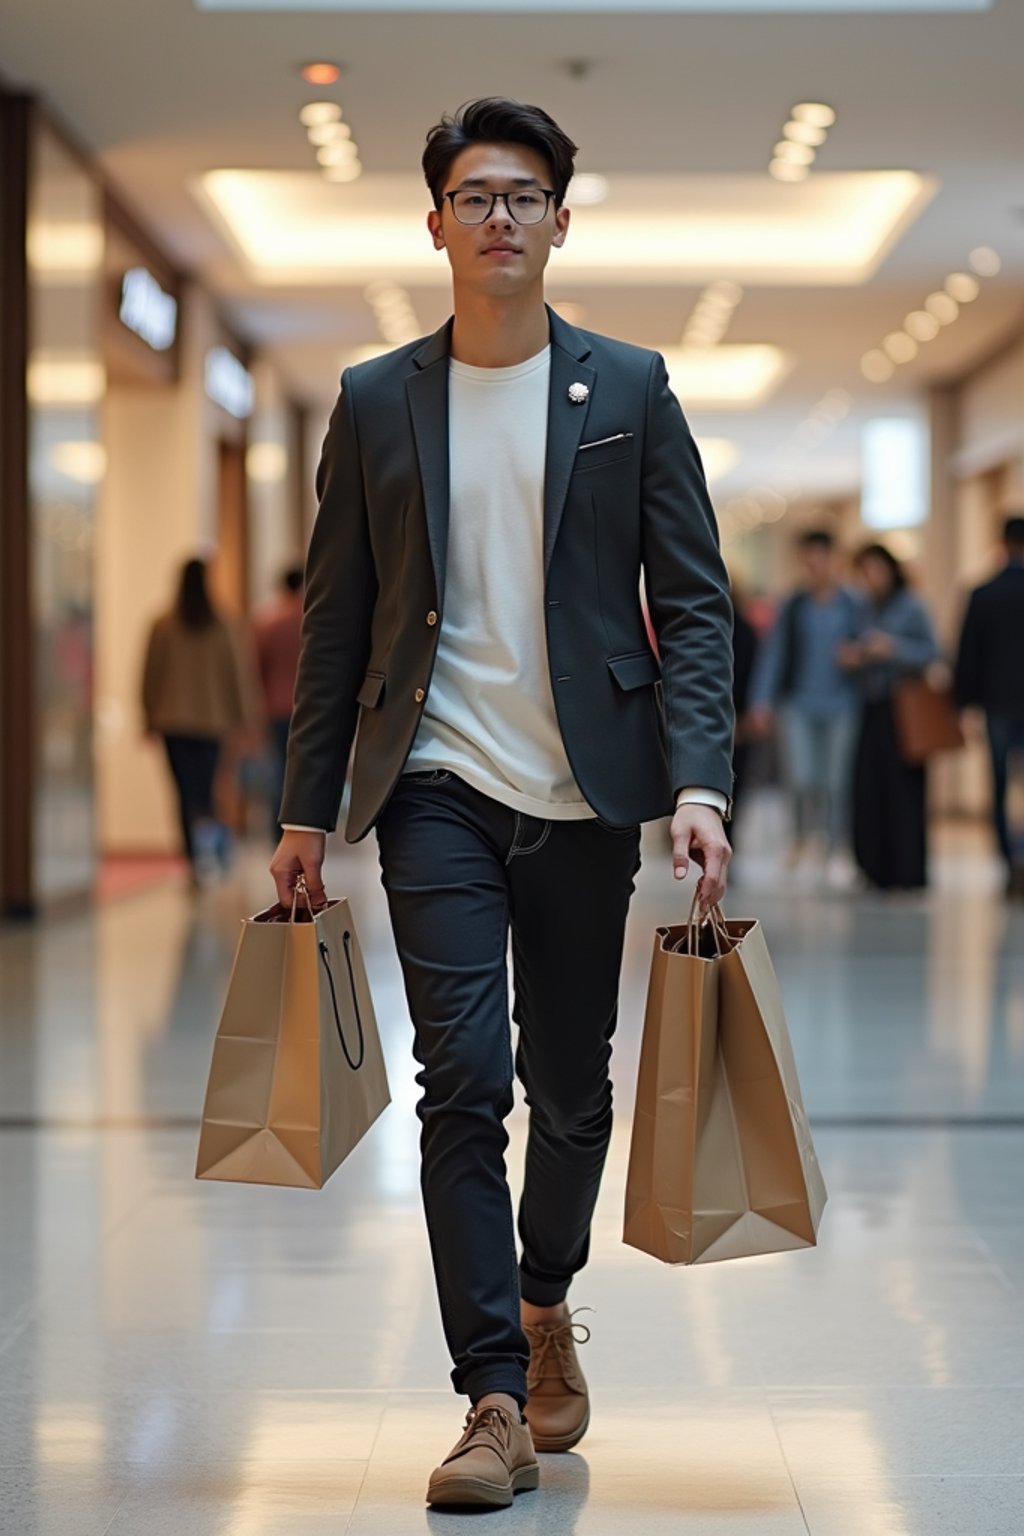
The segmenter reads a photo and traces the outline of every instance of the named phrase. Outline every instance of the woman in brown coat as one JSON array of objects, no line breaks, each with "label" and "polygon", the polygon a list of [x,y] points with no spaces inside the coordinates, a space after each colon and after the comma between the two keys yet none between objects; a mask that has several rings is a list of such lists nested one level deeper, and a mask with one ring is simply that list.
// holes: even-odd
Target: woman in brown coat
[{"label": "woman in brown coat", "polygon": [[227,863],[228,830],[217,821],[214,806],[214,782],[222,746],[232,732],[253,726],[254,690],[251,666],[236,632],[216,610],[209,596],[205,561],[190,558],[182,569],[176,602],[171,610],[154,621],[148,640],[143,674],[142,697],[147,734],[162,736],[177,793],[184,849],[190,862],[194,887],[219,863]]}]

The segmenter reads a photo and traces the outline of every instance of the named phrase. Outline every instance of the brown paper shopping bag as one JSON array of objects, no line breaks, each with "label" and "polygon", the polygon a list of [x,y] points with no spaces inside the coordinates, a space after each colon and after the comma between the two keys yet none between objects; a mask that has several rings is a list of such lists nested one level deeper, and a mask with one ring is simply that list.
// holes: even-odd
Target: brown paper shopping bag
[{"label": "brown paper shopping bag", "polygon": [[706,1262],[814,1246],[827,1195],[805,1112],[778,985],[759,923],[728,921],[717,911],[705,926],[692,922],[656,930],[644,1027],[627,1181],[624,1241],[670,1264]]},{"label": "brown paper shopping bag", "polygon": [[[386,1071],[360,949],[348,902],[334,900],[314,915],[301,880],[290,912],[278,905],[244,921],[225,1003],[216,1036],[202,1120],[196,1178],[320,1189],[390,1101]],[[296,908],[300,893],[306,906]]]}]

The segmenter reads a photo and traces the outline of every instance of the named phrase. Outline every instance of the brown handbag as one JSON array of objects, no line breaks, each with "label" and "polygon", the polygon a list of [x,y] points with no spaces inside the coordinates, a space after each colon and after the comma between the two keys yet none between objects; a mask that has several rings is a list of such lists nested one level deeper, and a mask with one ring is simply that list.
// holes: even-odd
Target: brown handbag
[{"label": "brown handbag", "polygon": [[893,710],[900,755],[906,763],[917,765],[924,763],[935,753],[960,749],[964,744],[964,736],[959,721],[952,691],[949,687],[933,685],[926,677],[911,677],[899,682],[893,690]]}]

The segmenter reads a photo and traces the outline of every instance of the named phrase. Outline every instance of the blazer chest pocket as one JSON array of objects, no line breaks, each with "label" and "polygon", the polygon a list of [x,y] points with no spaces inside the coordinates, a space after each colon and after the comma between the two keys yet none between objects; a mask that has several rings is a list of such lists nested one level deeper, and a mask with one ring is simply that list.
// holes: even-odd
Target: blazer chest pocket
[{"label": "blazer chest pocket", "polygon": [[362,684],[357,695],[357,703],[362,707],[368,709],[376,708],[380,701],[384,688],[386,677],[384,673],[376,671],[367,671]]},{"label": "blazer chest pocket", "polygon": [[580,445],[577,451],[574,466],[575,474],[606,468],[611,465],[629,460],[633,455],[634,437],[633,432],[623,432]]}]

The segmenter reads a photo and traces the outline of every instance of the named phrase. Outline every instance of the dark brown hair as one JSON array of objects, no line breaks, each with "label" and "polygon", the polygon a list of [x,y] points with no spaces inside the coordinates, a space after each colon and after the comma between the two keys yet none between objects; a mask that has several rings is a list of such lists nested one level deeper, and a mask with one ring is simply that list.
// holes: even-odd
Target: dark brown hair
[{"label": "dark brown hair", "polygon": [[446,180],[452,164],[460,153],[474,144],[521,144],[540,154],[549,165],[556,206],[562,205],[572,175],[577,147],[550,116],[542,108],[499,97],[489,97],[465,103],[453,115],[445,114],[439,123],[429,130],[422,160],[423,171],[436,208],[440,209]]},{"label": "dark brown hair", "polygon": [[207,585],[207,569],[204,560],[196,558],[186,561],[181,571],[176,606],[177,616],[186,628],[202,629],[215,622],[217,615],[210,598]]},{"label": "dark brown hair", "polygon": [[893,592],[904,590],[908,585],[907,575],[903,565],[883,543],[871,543],[860,549],[856,557],[855,563],[857,567],[862,567],[866,559],[877,559],[887,566],[891,576]]}]

